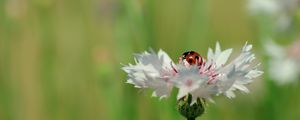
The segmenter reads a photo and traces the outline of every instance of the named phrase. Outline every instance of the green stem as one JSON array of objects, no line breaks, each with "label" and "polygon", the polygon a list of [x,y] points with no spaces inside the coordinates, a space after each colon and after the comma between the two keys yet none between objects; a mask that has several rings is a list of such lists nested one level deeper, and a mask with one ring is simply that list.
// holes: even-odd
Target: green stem
[{"label": "green stem", "polygon": [[187,118],[187,120],[195,120],[195,118]]}]

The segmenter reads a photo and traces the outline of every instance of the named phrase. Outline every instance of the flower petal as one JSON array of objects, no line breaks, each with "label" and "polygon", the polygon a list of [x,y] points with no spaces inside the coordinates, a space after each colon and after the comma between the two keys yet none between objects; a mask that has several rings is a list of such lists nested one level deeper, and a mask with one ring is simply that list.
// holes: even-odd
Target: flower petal
[{"label": "flower petal", "polygon": [[242,50],[241,54],[230,63],[222,68],[218,69],[218,73],[222,75],[222,76],[218,78],[220,80],[217,82],[219,89],[219,93],[224,93],[227,97],[231,98],[235,96],[233,92],[233,91],[238,90],[248,93],[249,91],[244,85],[251,83],[253,79],[259,76],[264,72],[257,70],[257,68],[259,64],[254,67],[253,67],[249,64],[255,59],[255,55],[249,51],[253,48],[251,44],[249,45],[246,43]]},{"label": "flower petal", "polygon": [[227,61],[229,57],[232,52],[232,49],[228,49],[222,52],[220,53],[222,54],[218,54],[220,55],[216,57],[216,68],[218,68],[225,64]]},{"label": "flower petal", "polygon": [[227,61],[229,57],[232,52],[232,49],[227,49],[223,51],[221,49],[219,42],[217,42],[216,45],[215,52],[213,52],[213,51],[210,47],[207,54],[208,62],[212,62],[212,61],[216,63],[216,66],[214,67],[218,68],[225,64]]},{"label": "flower petal", "polygon": [[129,83],[135,85],[135,87],[142,88],[150,88],[154,89],[154,91],[153,96],[157,96],[161,98],[165,97],[169,95],[171,91],[173,86],[168,80],[173,74],[171,69],[172,69],[171,65],[169,64],[173,61],[170,58],[164,51],[160,50],[157,55],[153,50],[150,50],[150,52],[145,51],[144,53],[140,54],[135,54],[135,58],[136,64],[134,65],[129,64],[129,65],[122,67],[123,70],[128,73],[128,78],[127,83]]}]

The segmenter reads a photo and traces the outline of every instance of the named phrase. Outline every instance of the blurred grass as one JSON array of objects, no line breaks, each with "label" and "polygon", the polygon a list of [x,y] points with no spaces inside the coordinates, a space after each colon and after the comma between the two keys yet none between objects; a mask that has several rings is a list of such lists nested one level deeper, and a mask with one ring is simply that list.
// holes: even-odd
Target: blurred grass
[{"label": "blurred grass", "polygon": [[[176,120],[184,119],[176,112],[176,91],[170,98],[159,101],[158,98],[152,98],[150,89],[144,91],[136,89],[131,85],[125,83],[126,75],[120,68],[122,63],[133,62],[133,53],[139,53],[151,47],[156,50],[163,48],[175,61],[182,52],[189,50],[199,51],[205,57],[208,47],[214,47],[216,41],[220,41],[223,48],[234,47],[238,50],[247,41],[254,44],[256,52],[260,55],[260,38],[248,17],[244,8],[245,1],[235,0],[230,1],[206,0],[167,0],[163,1],[155,0],[65,0],[59,1],[51,0],[0,0],[0,120],[93,120],[97,119],[104,120],[165,120],[169,119]],[[254,83],[251,87],[252,93],[247,95],[239,93],[237,98],[231,100],[221,97],[216,97],[216,104],[209,104],[206,114],[198,119],[208,119],[212,120],[253,119],[300,119],[298,113],[300,109],[298,90],[298,86],[278,88],[271,83],[267,83],[261,80]],[[264,84],[271,84],[271,91],[266,90]]]}]

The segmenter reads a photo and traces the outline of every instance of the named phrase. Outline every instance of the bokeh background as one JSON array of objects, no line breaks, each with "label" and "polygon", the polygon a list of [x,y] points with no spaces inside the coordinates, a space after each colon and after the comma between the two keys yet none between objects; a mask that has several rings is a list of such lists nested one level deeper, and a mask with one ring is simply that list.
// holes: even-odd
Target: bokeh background
[{"label": "bokeh background", "polygon": [[[162,48],[176,61],[180,54],[188,50],[194,50],[205,56],[209,47],[214,47],[218,40],[223,48],[234,48],[233,56],[237,54],[246,41],[254,45],[254,51],[257,56],[256,63],[262,62],[261,69],[266,72],[268,58],[263,54],[263,39],[270,35],[281,44],[287,44],[297,38],[299,34],[299,17],[290,29],[279,33],[272,30],[272,19],[263,15],[251,16],[247,7],[247,0],[0,0],[0,120],[183,120],[176,110],[176,91],[170,98],[161,100],[151,97],[151,90],[140,90],[126,83],[126,73],[121,70],[122,64],[134,63],[133,54],[152,48],[156,50]],[[294,84],[279,86],[273,82],[268,74],[265,74],[250,85],[251,94],[238,93],[236,98],[230,99],[220,96],[213,97],[217,104],[209,103],[205,114],[197,119],[200,120],[300,120],[300,84]]]}]

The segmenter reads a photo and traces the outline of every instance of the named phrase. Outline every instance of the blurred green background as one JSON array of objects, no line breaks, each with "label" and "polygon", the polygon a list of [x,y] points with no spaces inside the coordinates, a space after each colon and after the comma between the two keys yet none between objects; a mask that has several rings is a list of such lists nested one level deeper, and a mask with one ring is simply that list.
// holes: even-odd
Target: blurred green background
[{"label": "blurred green background", "polygon": [[[156,50],[163,48],[175,62],[180,54],[188,50],[194,50],[205,56],[209,47],[214,47],[217,40],[224,48],[235,47],[233,55],[237,54],[246,41],[254,45],[254,51],[258,57],[257,62],[265,61],[262,51],[261,39],[268,29],[262,26],[268,26],[268,19],[252,19],[245,8],[247,0],[118,0],[0,0],[0,120],[183,120],[176,110],[176,89],[170,98],[161,100],[151,97],[151,90],[140,90],[126,83],[126,73],[121,70],[121,64],[133,63],[133,53],[139,53],[151,47]],[[269,80],[265,74],[250,85],[251,94],[238,94],[235,99],[229,99],[222,96],[215,97],[216,104],[209,103],[206,113],[197,120],[258,120],[300,120],[300,87],[296,84],[279,87]],[[283,43],[291,38],[282,36],[277,38]]]}]

